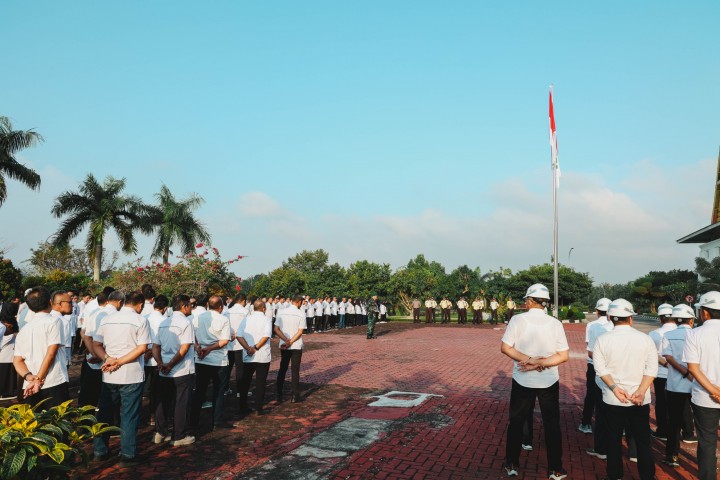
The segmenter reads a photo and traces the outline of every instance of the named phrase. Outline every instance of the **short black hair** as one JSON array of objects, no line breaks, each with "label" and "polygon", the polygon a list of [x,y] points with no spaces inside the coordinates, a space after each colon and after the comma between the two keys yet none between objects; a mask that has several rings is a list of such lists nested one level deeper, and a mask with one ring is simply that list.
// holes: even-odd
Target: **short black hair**
[{"label": "short black hair", "polygon": [[196,300],[195,303],[197,306],[206,307],[208,306],[208,302],[209,298],[208,295],[203,294],[196,296]]},{"label": "short black hair", "polygon": [[189,296],[184,294],[178,294],[173,299],[172,305],[174,311],[180,311],[182,308],[191,304]]},{"label": "short black hair", "polygon": [[111,286],[107,286],[103,288],[102,293],[109,297],[110,294],[116,290]]},{"label": "short black hair", "polygon": [[126,295],[125,304],[134,306],[135,305],[144,304],[145,300],[145,296],[141,292],[137,291],[133,291]]},{"label": "short black hair", "polygon": [[50,291],[46,288],[42,286],[38,286],[31,289],[31,290],[26,297],[26,303],[29,309],[34,312],[39,312],[47,309],[50,305],[51,295]]},{"label": "short black hair", "polygon": [[300,302],[301,303],[304,299],[304,297],[298,294],[297,294],[292,297],[292,303],[296,303]]},{"label": "short black hair", "polygon": [[96,298],[96,300],[99,306],[104,305],[108,302],[108,295],[107,295],[103,293],[99,293]]},{"label": "short black hair", "polygon": [[148,284],[145,284],[141,286],[141,291],[145,298],[146,299],[150,299],[155,298],[156,294],[156,293],[152,285]]},{"label": "short black hair", "polygon": [[117,290],[114,290],[108,294],[108,301],[119,301],[123,303],[125,302],[126,298],[125,294],[121,291]]},{"label": "short black hair", "polygon": [[169,300],[167,296],[163,295],[158,295],[154,300],[154,309],[159,310],[161,310],[169,306]]},{"label": "short black hair", "polygon": [[51,295],[51,303],[54,304],[56,303],[56,298],[61,295],[67,294],[68,292],[64,290],[55,290],[57,291],[53,291]]}]

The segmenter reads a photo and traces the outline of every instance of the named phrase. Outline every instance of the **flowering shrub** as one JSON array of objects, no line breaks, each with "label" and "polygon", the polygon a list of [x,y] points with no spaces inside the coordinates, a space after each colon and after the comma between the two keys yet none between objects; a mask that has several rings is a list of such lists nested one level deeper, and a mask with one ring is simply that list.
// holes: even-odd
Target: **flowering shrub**
[{"label": "flowering shrub", "polygon": [[207,294],[232,295],[239,290],[241,278],[229,271],[229,266],[245,258],[239,255],[229,260],[223,260],[218,249],[199,242],[196,246],[196,251],[184,256],[178,256],[178,262],[174,264],[153,261],[149,264],[142,262],[142,258],[127,264],[119,270],[113,273],[110,284],[114,287],[125,291],[138,290],[144,284],[151,284],[155,289],[157,294],[164,294],[171,298],[173,295],[182,294],[194,295]]}]

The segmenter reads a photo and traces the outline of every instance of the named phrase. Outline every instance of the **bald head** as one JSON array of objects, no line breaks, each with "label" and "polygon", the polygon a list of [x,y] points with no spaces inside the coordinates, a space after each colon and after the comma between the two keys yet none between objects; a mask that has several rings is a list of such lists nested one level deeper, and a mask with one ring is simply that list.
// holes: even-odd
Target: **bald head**
[{"label": "bald head", "polygon": [[222,312],[224,306],[223,301],[221,297],[216,295],[212,295],[208,300],[208,308],[215,311]]},{"label": "bald head", "polygon": [[253,307],[254,311],[258,312],[265,312],[266,308],[265,303],[262,299],[258,299],[253,302]]}]

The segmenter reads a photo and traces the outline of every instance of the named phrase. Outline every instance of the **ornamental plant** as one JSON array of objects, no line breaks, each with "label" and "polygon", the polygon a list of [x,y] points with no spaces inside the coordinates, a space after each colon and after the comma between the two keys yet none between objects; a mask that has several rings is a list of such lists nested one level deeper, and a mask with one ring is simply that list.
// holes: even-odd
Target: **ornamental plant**
[{"label": "ornamental plant", "polygon": [[194,252],[181,256],[177,256],[177,262],[173,264],[169,262],[164,263],[153,261],[149,263],[143,262],[142,258],[127,264],[118,271],[113,273],[110,283],[116,288],[126,291],[139,290],[143,284],[149,284],[153,286],[157,294],[163,294],[169,297],[179,294],[197,295],[205,294],[231,295],[240,290],[241,279],[229,270],[230,266],[246,257],[240,255],[228,260],[223,260],[218,249],[202,243],[198,243]]},{"label": "ornamental plant", "polygon": [[120,430],[103,423],[98,423],[93,414],[95,406],[72,407],[70,399],[56,407],[40,411],[41,402],[33,407],[26,404],[16,404],[6,408],[0,408],[0,458],[3,462],[0,466],[0,480],[66,479],[73,469],[86,465],[88,461],[88,455],[82,447],[95,436]]}]

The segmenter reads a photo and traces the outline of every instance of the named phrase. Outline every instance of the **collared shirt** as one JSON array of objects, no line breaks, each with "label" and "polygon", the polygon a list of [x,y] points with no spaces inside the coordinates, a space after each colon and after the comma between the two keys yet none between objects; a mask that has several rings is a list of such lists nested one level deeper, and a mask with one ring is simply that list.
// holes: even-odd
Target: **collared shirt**
[{"label": "collared shirt", "polygon": [[324,310],[323,311],[324,315],[332,315],[332,313],[331,304],[328,302],[323,302],[323,306]]},{"label": "collared shirt", "polygon": [[154,309],[154,304],[147,301],[145,301],[143,308],[143,309],[140,314],[142,316],[146,318],[150,318],[148,317],[153,313]]},{"label": "collared shirt", "polygon": [[[689,325],[681,324],[675,329],[666,333],[663,337],[661,346],[662,350],[662,355],[667,355],[672,356],[674,360],[687,369],[687,364],[683,362],[682,358],[687,336],[691,329]],[[677,370],[668,363],[667,370],[668,370],[667,377],[666,390],[673,392],[686,393],[691,393],[692,389],[692,381],[686,378]]]},{"label": "collared shirt", "polygon": [[459,300],[457,303],[457,308],[460,309],[467,309],[468,305],[468,302],[464,300]]},{"label": "collared shirt", "polygon": [[254,355],[248,355],[246,351],[243,359],[244,363],[270,363],[271,359],[271,355],[270,338],[272,334],[272,322],[264,315],[260,312],[253,312],[242,320],[237,333],[246,341],[249,346],[253,346],[260,342],[266,336],[268,340]]},{"label": "collared shirt", "polygon": [[415,309],[419,309],[421,306],[421,302],[418,300],[414,300],[412,304],[412,307]]},{"label": "collared shirt", "polygon": [[[93,337],[94,341],[103,344],[107,355],[116,358],[122,357],[141,345],[146,346],[151,343],[150,332],[147,320],[128,307],[123,307],[117,312],[106,316],[100,321]],[[144,355],[140,355],[136,360],[123,365],[115,372],[103,372],[103,382],[113,384],[132,384],[144,382]]]},{"label": "collared shirt", "polygon": [[447,309],[451,308],[452,304],[449,300],[443,299],[442,301],[441,299],[440,305],[441,309]]},{"label": "collared shirt", "polygon": [[[50,345],[60,345],[56,355],[48,370],[42,389],[50,388],[69,381],[63,341],[61,320],[45,312],[35,313],[32,321],[25,326],[18,334],[16,339],[14,356],[23,358],[30,372],[37,375]],[[22,388],[26,388],[30,385],[26,380]]]},{"label": "collared shirt", "polygon": [[306,312],[306,317],[309,318],[314,317],[314,304],[312,303],[308,303],[305,310]]},{"label": "collared shirt", "polygon": [[273,304],[269,302],[266,302],[265,305],[266,306],[265,315],[266,317],[271,318],[273,317]]},{"label": "collared shirt", "polygon": [[63,346],[68,347],[72,347],[72,337],[73,333],[72,315],[63,315],[59,312],[55,310],[51,310],[50,315],[60,320],[62,327],[62,332]]},{"label": "collared shirt", "polygon": [[[546,314],[542,309],[533,308],[526,312],[512,317],[502,338],[502,342],[529,356],[546,358],[559,352],[569,350],[565,333],[562,324],[555,318]],[[559,370],[557,366],[547,368],[539,372],[535,370],[523,373],[519,368],[515,360],[512,378],[522,386],[530,388],[546,388],[551,386],[559,380]]]},{"label": "collared shirt", "polygon": [[350,314],[354,315],[356,312],[355,304],[354,306],[352,303],[348,303],[347,308],[347,313]]},{"label": "collared shirt", "polygon": [[340,302],[338,305],[338,314],[341,315],[345,315],[347,306],[346,302]]},{"label": "collared shirt", "polygon": [[18,329],[21,330],[29,323],[31,322],[35,315],[35,313],[27,307],[21,311],[18,315]]},{"label": "collared shirt", "polygon": [[492,310],[496,310],[499,306],[499,303],[496,301],[491,301],[490,303],[490,307]]},{"label": "collared shirt", "polygon": [[[593,351],[594,364],[597,377],[601,377],[609,374],[616,385],[631,395],[638,389],[644,376],[656,377],[658,368],[657,351],[651,338],[628,325],[620,325],[614,327],[612,331],[602,334],[595,343]],[[635,405],[631,402],[625,403],[620,402],[610,388],[603,380],[599,381],[602,392],[604,404],[627,407]],[[649,404],[651,400],[650,388],[645,393],[643,405]]]},{"label": "collared shirt", "polygon": [[[192,323],[195,331],[195,339],[201,348],[207,347],[221,340],[230,340],[231,336],[229,319],[218,312],[213,310],[209,310],[194,318]],[[197,358],[196,363],[208,365],[221,366],[226,366],[229,362],[225,347],[211,351],[204,359]]]},{"label": "collared shirt", "polygon": [[484,308],[484,301],[480,300],[474,300],[472,304],[473,310],[480,310]]},{"label": "collared shirt", "polygon": [[426,308],[436,308],[437,306],[437,302],[434,300],[427,300],[425,303]]},{"label": "collared shirt", "polygon": [[[678,326],[673,322],[669,322],[664,324],[659,328],[648,333],[654,342],[658,355],[662,355],[662,340],[664,335],[671,331],[675,330]],[[657,378],[667,378],[668,372],[668,368],[665,366],[659,364],[658,369],[658,373]]]},{"label": "collared shirt", "polygon": [[323,306],[321,302],[320,301],[316,301],[314,305],[315,316],[318,317],[323,315]]},{"label": "collared shirt", "polygon": [[379,311],[380,315],[386,315],[387,313],[387,306],[386,308],[385,304],[380,304]]},{"label": "collared shirt", "polygon": [[[280,314],[274,323],[288,339],[292,339],[300,329],[306,329],[307,327],[305,318],[297,307],[291,305]],[[288,350],[301,350],[304,345],[302,335],[292,344],[288,348]],[[283,345],[285,342],[281,339],[279,344]]]},{"label": "collared shirt", "polygon": [[[85,320],[83,328],[85,336],[89,337],[94,339],[95,332],[101,320],[106,316],[117,312],[117,309],[111,304],[107,304],[103,306],[96,308]],[[99,363],[88,363],[88,365],[91,369],[100,370],[103,364]],[[89,353],[86,356],[86,360],[89,360],[94,356]]]},{"label": "collared shirt", "polygon": [[330,302],[330,314],[333,315],[337,315],[338,313],[338,303],[334,301]]},{"label": "collared shirt", "polygon": [[181,312],[174,312],[170,318],[164,317],[158,327],[157,333],[152,336],[152,342],[160,346],[163,363],[169,363],[179,351],[181,346],[189,343],[190,347],[185,355],[173,368],[168,374],[159,373],[162,377],[179,377],[195,373],[195,368],[192,344],[194,343],[194,338],[193,327],[188,318]]},{"label": "collared shirt", "polygon": [[[229,308],[226,314],[229,320],[231,333],[232,337],[238,337],[238,329],[242,320],[249,314],[249,310],[244,306],[237,303],[230,308]],[[233,340],[228,344],[231,351],[239,351],[243,350],[242,346],[239,341]]]},{"label": "collared shirt", "polygon": [[[703,325],[688,332],[682,360],[687,363],[699,364],[700,369],[711,383],[715,385],[720,385],[720,331],[720,319],[704,320]],[[692,402],[701,407],[714,408],[720,408],[720,404],[715,402],[711,399],[708,391],[694,379],[692,386]]]},{"label": "collared shirt", "polygon": [[[166,315],[157,310],[154,309],[146,316],[150,330],[151,339],[157,338],[158,330],[160,325],[167,317]],[[146,366],[157,366],[157,363],[153,357],[146,361]],[[148,347],[150,350],[152,347],[152,343]]]},{"label": "collared shirt", "polygon": [[507,309],[511,309],[511,310],[516,308],[516,305],[514,301],[510,300],[506,302],[506,305]]},{"label": "collared shirt", "polygon": [[[608,320],[606,316],[601,316],[596,320],[589,323],[586,329],[587,352],[592,352],[597,339],[602,334],[612,330],[614,326],[612,322]],[[593,364],[593,359],[588,356],[587,361],[589,364]]]}]

